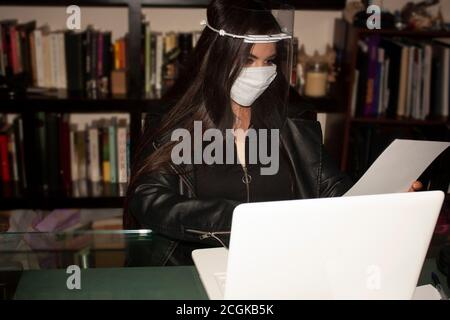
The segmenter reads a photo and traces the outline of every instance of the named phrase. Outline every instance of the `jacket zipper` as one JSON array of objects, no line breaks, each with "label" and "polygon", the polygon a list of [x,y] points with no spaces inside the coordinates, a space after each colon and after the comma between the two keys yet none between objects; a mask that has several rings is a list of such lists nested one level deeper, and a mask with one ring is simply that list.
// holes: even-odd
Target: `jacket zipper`
[{"label": "jacket zipper", "polygon": [[228,248],[224,242],[219,238],[218,239],[217,235],[222,235],[229,234],[232,232],[230,231],[218,231],[214,232],[204,231],[192,229],[186,229],[186,232],[189,232],[194,233],[200,235],[198,239],[203,240],[211,237],[218,241],[223,247]]},{"label": "jacket zipper", "polygon": [[251,202],[250,201],[250,194],[249,185],[251,181],[251,177],[248,173],[247,167],[246,165],[242,165],[242,170],[243,168],[244,175],[242,178],[243,183],[246,185],[247,203]]}]

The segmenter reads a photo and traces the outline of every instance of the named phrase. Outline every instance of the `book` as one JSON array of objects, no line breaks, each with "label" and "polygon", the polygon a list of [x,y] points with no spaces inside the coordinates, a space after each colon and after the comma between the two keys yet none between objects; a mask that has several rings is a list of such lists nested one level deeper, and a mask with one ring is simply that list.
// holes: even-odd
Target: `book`
[{"label": "book", "polygon": [[117,117],[112,117],[108,128],[109,138],[108,136],[109,148],[110,170],[110,179],[111,183],[116,183],[118,182],[117,171],[117,150],[116,152],[117,146],[117,136],[116,132],[117,128]]},{"label": "book", "polygon": [[128,174],[127,170],[128,166],[127,149],[127,126],[126,120],[122,119],[118,121],[117,132],[117,158],[118,174],[119,192],[120,196],[125,194],[125,189],[128,179]]},{"label": "book", "polygon": [[72,188],[71,165],[71,146],[69,114],[63,114],[59,120],[59,140],[60,146],[59,151],[60,159],[59,157],[60,173],[60,183],[62,191],[65,196],[70,196],[72,193]]}]

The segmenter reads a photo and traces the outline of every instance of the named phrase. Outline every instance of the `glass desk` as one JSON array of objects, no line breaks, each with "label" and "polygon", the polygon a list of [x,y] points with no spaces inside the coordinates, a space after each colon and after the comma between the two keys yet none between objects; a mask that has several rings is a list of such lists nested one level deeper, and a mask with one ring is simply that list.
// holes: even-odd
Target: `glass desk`
[{"label": "glass desk", "polygon": [[[0,299],[208,299],[194,266],[175,266],[167,267],[145,266],[129,266],[130,255],[145,255],[146,250],[129,250],[137,247],[144,248],[149,246],[154,236],[150,230],[125,231],[121,230],[81,231],[61,233],[0,233]],[[444,275],[438,271],[435,259],[438,246],[432,243],[422,270],[418,285],[431,284],[431,272],[435,272],[440,278],[446,290],[449,294]],[[68,279],[74,274],[66,272],[66,268],[71,265],[80,266],[80,290],[69,290],[67,286]],[[140,256],[140,261],[145,261],[144,257]],[[442,238],[437,243],[442,245]],[[443,240],[448,241],[448,236]]]}]

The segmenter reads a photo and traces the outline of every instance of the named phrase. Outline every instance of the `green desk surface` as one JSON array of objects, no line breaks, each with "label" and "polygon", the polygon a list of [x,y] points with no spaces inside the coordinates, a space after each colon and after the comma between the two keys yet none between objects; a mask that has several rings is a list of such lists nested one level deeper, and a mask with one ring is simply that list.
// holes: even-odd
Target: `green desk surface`
[{"label": "green desk surface", "polygon": [[181,266],[179,267],[149,267],[81,269],[81,289],[68,290],[66,286],[66,281],[69,275],[62,269],[24,271],[18,285],[15,295],[15,299],[195,299],[208,299],[194,266]]},{"label": "green desk surface", "polygon": [[[195,267],[191,266],[181,267],[150,267],[128,268],[109,268],[87,269],[81,270],[81,290],[67,290],[66,281],[69,275],[62,269],[24,271],[18,284],[15,295],[15,299],[195,299],[208,299],[204,290]],[[426,260],[424,264],[418,285],[430,284],[431,280],[431,271],[436,272],[445,286],[445,290],[449,293],[448,287],[444,283],[445,276],[438,272],[434,260]]]}]

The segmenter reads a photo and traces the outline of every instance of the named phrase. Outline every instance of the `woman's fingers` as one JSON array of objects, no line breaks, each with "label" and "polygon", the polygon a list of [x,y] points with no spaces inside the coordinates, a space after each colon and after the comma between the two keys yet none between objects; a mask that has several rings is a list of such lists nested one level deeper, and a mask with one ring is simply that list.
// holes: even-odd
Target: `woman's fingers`
[{"label": "woman's fingers", "polygon": [[423,187],[422,183],[419,181],[415,181],[411,186],[408,191],[408,192],[412,192],[417,191],[422,189]]}]

